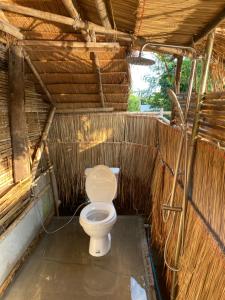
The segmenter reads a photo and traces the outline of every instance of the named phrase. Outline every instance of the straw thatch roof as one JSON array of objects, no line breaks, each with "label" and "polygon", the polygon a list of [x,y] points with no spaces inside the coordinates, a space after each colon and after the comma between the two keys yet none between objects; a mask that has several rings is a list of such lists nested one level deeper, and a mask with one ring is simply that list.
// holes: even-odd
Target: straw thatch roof
[{"label": "straw thatch roof", "polygon": [[[8,22],[13,28],[8,29],[14,32],[14,27],[21,31],[15,35],[20,37],[21,32],[26,41],[22,43],[56,104],[60,108],[80,108],[101,107],[104,98],[106,107],[111,107],[117,110],[126,110],[129,88],[129,72],[126,57],[127,53],[134,44],[140,45],[148,39],[152,42],[182,45],[191,45],[205,34],[223,18],[225,5],[223,0],[206,1],[200,0],[183,1],[171,0],[128,0],[124,1],[116,0],[105,1],[99,0],[81,0],[77,1],[67,0],[5,0],[0,2],[0,21]],[[93,41],[110,43],[118,42],[122,48],[118,49],[111,47],[107,50],[105,46],[96,48],[80,48],[70,42],[82,42],[87,41],[87,37],[81,27],[85,26],[87,20],[91,25],[98,26],[94,36],[92,30],[90,36]],[[15,11],[17,5],[42,12],[46,12],[60,16],[65,19],[58,21],[50,21],[41,14],[34,15],[22,12],[20,7]],[[96,63],[91,52],[97,53],[99,68],[96,68]],[[68,41],[67,45],[59,44],[51,44],[56,41]],[[34,79],[29,69],[27,68],[27,77]],[[99,87],[99,72],[102,79],[102,88]],[[79,26],[72,22],[77,22],[76,11],[79,16]],[[106,35],[102,28],[114,32]],[[15,6],[9,9],[3,5]],[[6,41],[11,42],[7,34]],[[71,4],[76,8],[70,10]],[[102,3],[105,3],[105,8],[102,9]],[[218,48],[221,43],[218,38]],[[50,41],[46,46],[45,41]]]}]

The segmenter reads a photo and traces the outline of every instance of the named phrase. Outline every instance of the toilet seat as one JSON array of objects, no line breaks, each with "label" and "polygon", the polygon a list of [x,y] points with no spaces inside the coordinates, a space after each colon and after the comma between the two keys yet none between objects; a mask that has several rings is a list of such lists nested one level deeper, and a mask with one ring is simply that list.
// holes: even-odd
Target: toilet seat
[{"label": "toilet seat", "polygon": [[[101,202],[94,202],[89,204],[84,208],[83,208],[80,214],[80,222],[90,226],[101,225],[103,224],[106,225],[112,221],[116,216],[116,211],[113,205],[113,204]],[[107,214],[106,217],[99,220],[92,219],[89,217],[92,212],[96,214],[98,214],[102,212],[104,212]]]},{"label": "toilet seat", "polygon": [[117,181],[116,177],[110,169],[109,167],[102,165],[97,165],[89,171],[86,178],[85,187],[86,192],[88,197],[91,202],[97,202],[112,203],[113,199],[114,199],[117,192]]}]

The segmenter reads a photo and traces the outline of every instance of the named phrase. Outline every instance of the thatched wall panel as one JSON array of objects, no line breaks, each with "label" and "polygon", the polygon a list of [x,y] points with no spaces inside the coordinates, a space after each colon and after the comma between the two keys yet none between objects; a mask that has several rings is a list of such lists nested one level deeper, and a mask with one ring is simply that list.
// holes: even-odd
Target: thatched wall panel
[{"label": "thatched wall panel", "polygon": [[[143,213],[149,211],[151,205],[148,200],[151,186],[152,171],[153,172],[155,161],[157,151],[155,147],[146,145],[131,143],[123,143],[122,146],[121,165],[120,163],[121,171],[121,178],[120,187],[121,191],[120,196],[120,207],[127,213],[131,211],[135,211],[138,213]],[[147,133],[147,130],[144,131]]]},{"label": "thatched wall panel", "polygon": [[[67,103],[68,102],[62,103],[56,103],[56,108],[62,111],[65,110],[65,111],[68,109],[72,110],[72,109],[91,108],[102,108],[102,106],[99,98],[99,101],[97,102],[89,102],[91,103],[86,102],[82,103],[83,102],[77,103],[71,103],[73,102]],[[127,103],[124,101],[119,102],[122,99],[119,99],[118,102],[109,102],[105,102],[105,107],[112,108],[115,110],[113,111],[126,111],[127,109]]]},{"label": "thatched wall panel", "polygon": [[[26,119],[28,134],[28,145],[31,158],[34,154],[39,144],[40,139],[45,125],[47,120],[49,109],[49,103],[45,102],[43,97],[40,93],[41,87],[36,88],[35,84],[31,81],[25,79],[25,107]],[[41,169],[46,169],[47,166],[46,161],[44,156],[43,156],[39,165],[39,169],[36,174],[38,175]]]},{"label": "thatched wall panel", "polygon": [[[184,253],[181,258],[178,276],[178,295],[177,299],[183,300],[184,299],[192,300],[197,298],[210,300],[213,299],[223,299],[225,291],[224,288],[225,277],[224,272],[225,263],[224,250],[225,243],[224,234],[224,211],[225,207],[224,196],[225,192],[224,187],[225,172],[224,155],[224,151],[213,145],[199,139],[197,146],[197,151],[194,165],[193,184],[192,201],[189,201],[186,220],[187,220]],[[168,292],[171,287],[172,273],[165,265],[163,259],[164,255],[163,251],[168,238],[166,255],[167,261],[173,268],[174,265],[175,249],[177,240],[179,217],[179,213],[175,214],[174,220],[171,212],[167,223],[163,223],[162,204],[168,204],[173,178],[173,169],[171,165],[174,161],[173,154],[177,149],[176,142],[172,141],[172,133],[169,131],[174,131],[174,136],[178,141],[177,129],[164,125],[160,125],[159,132],[159,141],[165,136],[166,148],[162,150],[162,142],[159,145],[160,152],[158,154],[152,179],[151,195],[152,209],[150,216],[152,223],[152,243],[160,258],[162,263],[160,272],[165,276]],[[180,207],[182,202],[183,190],[181,185],[177,183],[174,205]],[[170,236],[168,236],[171,226],[173,221],[173,226]],[[165,133],[160,133],[163,128],[165,129]],[[171,137],[171,142],[169,143],[168,135]]]},{"label": "thatched wall panel", "polygon": [[139,144],[146,145],[156,146],[157,143],[156,138],[157,131],[156,129],[157,125],[157,121],[156,118],[148,116],[140,116],[133,114],[134,115],[131,114],[126,116],[125,123],[125,141],[127,142]]},{"label": "thatched wall panel", "polygon": [[217,149],[218,147],[203,141],[198,141],[194,172],[193,185],[193,192],[192,199],[197,209],[204,220],[208,223],[215,235],[221,243],[225,246],[224,216],[225,214],[225,197],[224,199],[225,191],[225,154],[224,150]]},{"label": "thatched wall panel", "polygon": [[188,299],[186,300],[201,299],[207,300],[216,299],[225,299],[225,255],[213,238],[208,229],[191,205],[190,204],[187,214],[187,218],[188,222],[186,231],[187,233],[185,241],[184,254],[181,260],[181,271],[178,276],[178,284],[179,286],[177,299],[179,300]]},{"label": "thatched wall panel", "polygon": [[0,45],[0,193],[6,189],[13,184],[12,163],[12,155],[11,140],[9,123],[8,102],[8,53],[6,48]]},{"label": "thatched wall panel", "polygon": [[105,164],[112,167],[121,167],[121,172],[118,190],[118,196],[115,204],[118,209],[123,212],[134,211],[144,212],[149,210],[148,194],[150,190],[150,185],[153,168],[157,150],[154,146],[155,140],[154,129],[156,126],[156,122],[151,116],[147,117],[132,115],[125,113],[106,113],[102,114],[95,114],[75,115],[71,114],[63,115],[57,115],[52,126],[49,137],[49,144],[51,156],[56,169],[56,173],[60,192],[64,204],[76,205],[79,200],[79,195],[84,195],[84,171],[86,167],[91,167],[97,164]]},{"label": "thatched wall panel", "polygon": [[49,134],[49,140],[56,142],[67,142],[71,143],[76,142],[95,142],[99,143],[104,142],[119,142],[123,141],[124,135],[123,129],[124,125],[124,115],[111,113],[112,114],[93,114],[75,115],[71,114],[63,115],[56,115],[53,122],[52,127]]}]

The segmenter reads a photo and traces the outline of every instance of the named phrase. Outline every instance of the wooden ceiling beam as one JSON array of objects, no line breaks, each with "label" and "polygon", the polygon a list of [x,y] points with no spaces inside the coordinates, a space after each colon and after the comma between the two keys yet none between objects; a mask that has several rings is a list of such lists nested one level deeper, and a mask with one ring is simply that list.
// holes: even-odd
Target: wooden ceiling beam
[{"label": "wooden ceiling beam", "polygon": [[194,36],[193,40],[195,43],[206,36],[214,29],[223,21],[225,20],[225,6],[224,9],[209,23],[196,35]]},{"label": "wooden ceiling beam", "polygon": [[108,112],[113,112],[114,110],[114,108],[110,107],[106,108],[82,108],[70,109],[66,108],[64,109],[60,109],[60,108],[56,110],[56,113],[91,113]]},{"label": "wooden ceiling beam", "polygon": [[4,22],[8,22],[9,24],[9,22],[8,18],[7,18],[2,10],[0,10],[0,19],[6,21]]},{"label": "wooden ceiling beam", "polygon": [[120,47],[119,43],[111,42],[84,42],[64,41],[55,41],[37,40],[22,40],[17,43],[21,46],[32,46],[36,47],[37,46],[51,47],[70,48],[81,48],[85,49],[93,48],[93,49],[97,48],[101,48],[105,50],[107,48],[112,50],[113,49],[118,50],[121,48]]},{"label": "wooden ceiling beam", "polygon": [[36,9],[30,8],[12,3],[0,3],[0,9],[11,12],[33,17],[44,20],[63,24],[71,26],[76,29],[92,30],[97,33],[101,33],[111,35],[116,35],[121,37],[119,38],[123,38],[127,41],[131,41],[132,39],[130,35],[130,34],[119,31],[112,29],[107,29],[104,27],[91,22],[85,22],[81,20],[52,13],[48,12],[41,11]]},{"label": "wooden ceiling beam", "polygon": [[108,14],[105,2],[103,1],[105,0],[95,0],[95,5],[97,9],[99,16],[101,20],[102,25],[107,29],[112,29],[112,28]]},{"label": "wooden ceiling beam", "polygon": [[23,35],[18,28],[12,25],[6,21],[2,19],[1,21],[0,19],[0,31],[2,31],[13,36],[18,39],[21,40],[25,37]]}]

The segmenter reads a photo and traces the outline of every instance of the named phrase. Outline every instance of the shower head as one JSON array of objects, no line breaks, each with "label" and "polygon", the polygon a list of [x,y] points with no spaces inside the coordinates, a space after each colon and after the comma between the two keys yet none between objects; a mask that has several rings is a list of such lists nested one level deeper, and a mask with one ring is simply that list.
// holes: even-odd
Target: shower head
[{"label": "shower head", "polygon": [[129,56],[127,57],[127,61],[129,64],[136,65],[150,66],[155,64],[155,61],[154,60],[142,57],[141,58],[141,53],[140,51],[140,55],[136,57],[134,56]]}]

